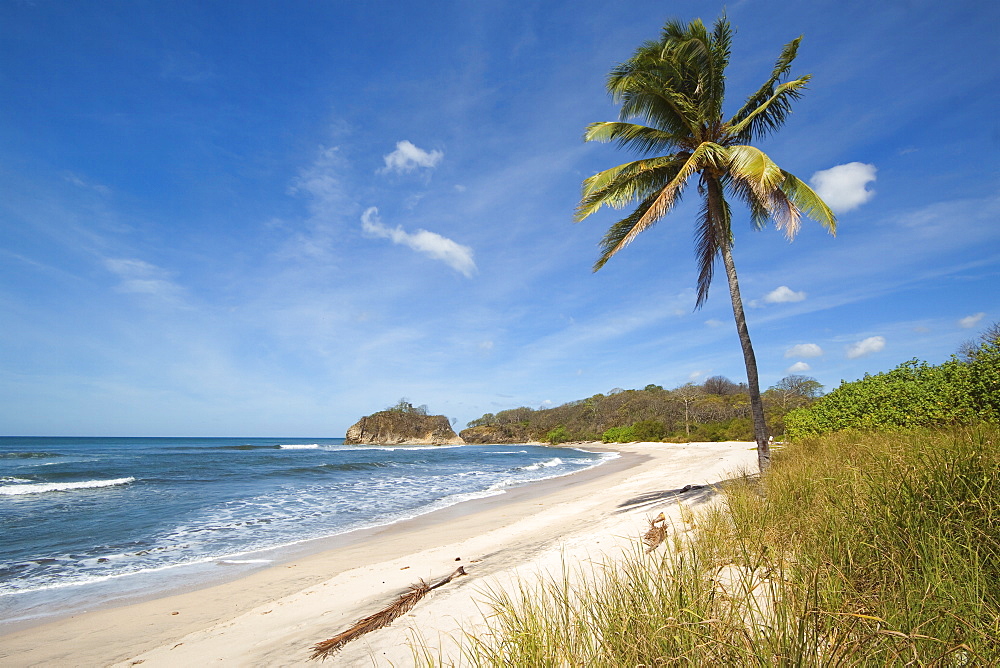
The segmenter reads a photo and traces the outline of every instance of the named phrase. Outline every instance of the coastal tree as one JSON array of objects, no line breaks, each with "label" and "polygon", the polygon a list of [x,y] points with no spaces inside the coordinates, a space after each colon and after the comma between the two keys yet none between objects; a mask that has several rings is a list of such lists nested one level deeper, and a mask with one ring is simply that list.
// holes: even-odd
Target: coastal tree
[{"label": "coastal tree", "polygon": [[620,121],[592,123],[585,132],[584,141],[610,142],[647,156],[597,173],[583,181],[581,201],[576,210],[576,221],[583,220],[606,205],[615,208],[636,207],[629,215],[611,226],[601,242],[602,251],[594,271],[670,212],[693,180],[702,203],[695,224],[696,252],[698,270],[696,310],[706,302],[717,260],[721,258],[726,272],[735,321],[744,356],[760,470],[767,470],[771,459],[754,352],[749,335],[732,254],[733,236],[729,198],[741,201],[748,207],[753,227],[760,229],[770,220],[791,239],[797,233],[803,213],[835,233],[836,219],[830,208],[805,183],[776,164],[769,156],[751,144],[781,127],[811,76],[787,79],[802,37],[785,45],[769,77],[728,120],[722,115],[725,98],[725,71],[730,58],[733,29],[723,15],[709,31],[700,19],[685,25],[677,21],[667,21],[658,40],[643,43],[630,59],[613,68],[607,79],[607,90],[620,106]]}]

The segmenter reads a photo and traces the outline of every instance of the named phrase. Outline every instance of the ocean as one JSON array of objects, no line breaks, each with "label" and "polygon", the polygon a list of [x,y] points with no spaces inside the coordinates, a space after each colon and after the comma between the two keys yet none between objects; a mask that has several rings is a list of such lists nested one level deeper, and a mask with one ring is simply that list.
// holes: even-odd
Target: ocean
[{"label": "ocean", "polygon": [[342,439],[232,438],[98,438],[0,437],[0,624],[83,610],[95,605],[210,581],[226,566],[227,577],[266,566],[280,557],[281,550],[311,540],[394,523],[471,499],[501,494],[510,486],[565,475],[601,464],[616,455],[575,449],[523,445],[483,446],[345,446]]}]

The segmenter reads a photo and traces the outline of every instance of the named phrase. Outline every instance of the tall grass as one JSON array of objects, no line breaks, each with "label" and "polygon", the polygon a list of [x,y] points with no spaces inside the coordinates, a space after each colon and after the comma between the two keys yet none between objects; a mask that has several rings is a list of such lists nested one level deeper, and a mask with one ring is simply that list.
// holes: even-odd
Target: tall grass
[{"label": "tall grass", "polygon": [[842,433],[809,439],[787,446],[763,481],[748,475],[727,485],[724,502],[699,517],[695,537],[677,533],[651,556],[639,549],[622,559],[577,569],[567,566],[563,577],[522,582],[518,591],[493,590],[487,632],[469,638],[463,663],[478,666],[613,666],[722,665],[727,666],[1000,665],[1000,429],[994,426],[956,431],[915,431],[875,434]]}]

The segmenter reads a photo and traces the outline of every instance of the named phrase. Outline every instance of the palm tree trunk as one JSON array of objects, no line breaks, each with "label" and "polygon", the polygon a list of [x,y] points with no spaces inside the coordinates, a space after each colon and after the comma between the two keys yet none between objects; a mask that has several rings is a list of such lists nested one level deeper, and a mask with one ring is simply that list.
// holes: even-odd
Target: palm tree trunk
[{"label": "palm tree trunk", "polygon": [[722,243],[723,262],[726,270],[736,325],[743,352],[747,374],[749,395],[754,424],[754,432],[757,445],[759,471],[763,474],[769,468],[771,459],[768,432],[764,416],[763,405],[760,392],[756,360],[749,335],[741,298],[736,271],[729,243]]}]

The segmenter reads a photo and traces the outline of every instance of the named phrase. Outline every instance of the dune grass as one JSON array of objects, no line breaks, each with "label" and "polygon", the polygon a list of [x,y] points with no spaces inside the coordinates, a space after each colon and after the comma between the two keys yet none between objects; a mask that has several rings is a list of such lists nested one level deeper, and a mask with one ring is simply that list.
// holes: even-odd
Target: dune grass
[{"label": "dune grass", "polygon": [[[595,566],[566,566],[563,577],[523,581],[519,591],[492,590],[487,631],[467,638],[463,666],[665,666],[669,665],[782,666],[931,665],[949,666],[1000,665],[1000,428],[984,426],[965,430],[865,434],[841,433],[804,440],[784,448],[764,480],[748,475],[727,485],[724,502],[697,516],[697,532],[677,532],[652,554],[646,555],[638,541],[633,554]],[[424,652],[420,663],[441,665]]]}]

